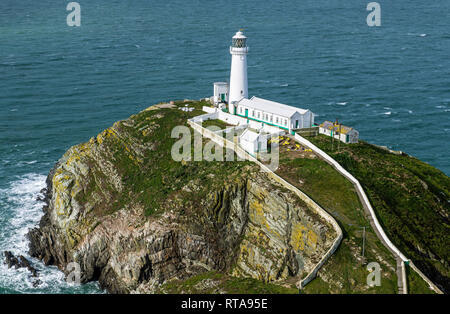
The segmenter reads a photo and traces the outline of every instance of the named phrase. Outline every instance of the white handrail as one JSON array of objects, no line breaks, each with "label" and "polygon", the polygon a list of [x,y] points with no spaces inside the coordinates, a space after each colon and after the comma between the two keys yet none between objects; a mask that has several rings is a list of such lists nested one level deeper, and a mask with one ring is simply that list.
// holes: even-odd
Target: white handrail
[{"label": "white handrail", "polygon": [[[358,180],[346,170],[336,161],[323,151],[312,143],[299,135],[295,132],[295,140],[301,144],[308,147],[336,169],[339,172],[350,181],[351,181],[356,188],[359,193],[357,193],[361,196],[361,200],[369,211],[371,217],[378,232],[386,244],[395,254],[401,258],[403,264],[410,261],[390,240],[384,231],[381,225],[378,220],[374,211],[367,196]],[[429,279],[421,272],[417,271],[418,270],[415,265],[414,266],[411,261],[411,267],[428,283],[430,287],[438,293],[442,293],[442,291]],[[402,271],[402,282],[404,286],[404,291],[407,291],[405,271]]]}]

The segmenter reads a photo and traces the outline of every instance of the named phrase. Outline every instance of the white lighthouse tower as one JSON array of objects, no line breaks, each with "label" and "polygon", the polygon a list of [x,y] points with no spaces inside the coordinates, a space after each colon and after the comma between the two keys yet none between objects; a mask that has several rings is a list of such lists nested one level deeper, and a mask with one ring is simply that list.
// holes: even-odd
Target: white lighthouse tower
[{"label": "white lighthouse tower", "polygon": [[247,58],[248,48],[246,42],[247,37],[243,35],[242,31],[238,31],[232,38],[232,44],[230,47],[230,53],[232,56],[230,76],[228,105],[229,113],[235,114],[235,107],[234,103],[239,101],[243,98],[248,98],[248,91],[247,68]]}]

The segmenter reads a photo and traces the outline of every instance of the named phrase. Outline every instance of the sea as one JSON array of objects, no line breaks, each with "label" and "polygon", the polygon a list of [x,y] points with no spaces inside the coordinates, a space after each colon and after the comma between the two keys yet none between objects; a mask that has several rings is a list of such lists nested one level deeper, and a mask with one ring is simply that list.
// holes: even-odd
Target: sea
[{"label": "sea", "polygon": [[[229,80],[230,61],[229,47],[233,34],[242,28],[249,39],[248,74],[249,94],[310,110],[317,114],[316,121],[335,120],[358,129],[361,139],[411,154],[450,175],[450,0],[418,1],[379,1],[381,25],[369,27],[367,21],[369,0],[279,0],[275,1],[217,0],[129,0],[80,0],[80,27],[67,25],[68,1],[40,0],[0,0],[0,252],[7,250],[28,257],[28,243],[24,235],[38,223],[42,215],[42,202],[37,199],[50,169],[69,147],[84,142],[112,124],[156,103],[181,99],[199,99],[213,95],[213,82]],[[84,285],[67,284],[61,271],[30,258],[40,273],[40,285],[33,287],[33,280],[25,269],[9,269],[0,260],[0,293],[104,293],[95,282]]]}]

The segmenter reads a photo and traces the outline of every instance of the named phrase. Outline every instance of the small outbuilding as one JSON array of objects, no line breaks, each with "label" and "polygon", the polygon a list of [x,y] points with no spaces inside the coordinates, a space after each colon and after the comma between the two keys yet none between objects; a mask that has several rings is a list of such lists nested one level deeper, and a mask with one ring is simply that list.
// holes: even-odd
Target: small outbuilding
[{"label": "small outbuilding", "polygon": [[338,123],[337,121],[334,123],[330,121],[324,121],[319,127],[319,134],[323,134],[332,137],[336,138],[345,143],[358,143],[359,137],[359,132],[355,129]]},{"label": "small outbuilding", "polygon": [[227,82],[215,82],[214,85],[214,92],[213,101],[215,105],[219,104],[220,103],[228,103],[229,86]]},{"label": "small outbuilding", "polygon": [[247,128],[239,137],[239,143],[242,148],[246,151],[252,155],[261,152],[267,152],[267,146],[268,138],[269,134],[259,133],[251,129]]}]

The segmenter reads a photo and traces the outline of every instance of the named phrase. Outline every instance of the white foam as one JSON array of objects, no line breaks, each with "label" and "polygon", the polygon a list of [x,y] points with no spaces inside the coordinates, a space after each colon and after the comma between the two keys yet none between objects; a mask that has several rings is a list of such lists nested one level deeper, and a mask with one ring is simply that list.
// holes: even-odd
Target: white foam
[{"label": "white foam", "polygon": [[[33,258],[28,255],[28,241],[25,236],[30,229],[37,226],[43,214],[42,208],[43,202],[36,199],[45,185],[46,175],[32,173],[19,177],[16,180],[10,183],[9,187],[0,190],[0,221],[1,225],[0,234],[0,252],[7,250],[12,252],[15,255],[24,255],[40,273],[38,279],[42,282],[38,287],[34,288],[32,283],[37,279],[31,277],[29,271],[24,268],[17,269],[13,268],[10,269],[0,260],[0,288],[6,288],[17,292],[26,293],[94,293],[99,291],[96,284],[92,283],[88,285],[80,285],[76,286],[68,284],[64,279],[64,274],[55,267],[47,267],[41,262]],[[0,259],[3,259],[3,254],[0,254]]]}]

